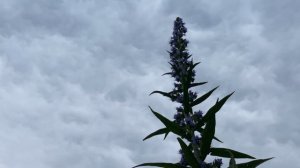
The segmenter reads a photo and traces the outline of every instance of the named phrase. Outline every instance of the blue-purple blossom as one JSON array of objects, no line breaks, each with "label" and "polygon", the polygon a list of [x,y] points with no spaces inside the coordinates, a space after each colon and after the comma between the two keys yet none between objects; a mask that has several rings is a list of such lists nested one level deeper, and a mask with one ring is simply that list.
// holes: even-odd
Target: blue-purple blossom
[{"label": "blue-purple blossom", "polygon": [[213,161],[213,165],[216,167],[220,168],[223,163],[222,164],[222,159],[216,159]]},{"label": "blue-purple blossom", "polygon": [[174,118],[176,121],[180,121],[181,119],[181,115],[178,113],[177,112],[174,116]]},{"label": "blue-purple blossom", "polygon": [[185,120],[186,124],[190,126],[190,127],[194,127],[195,125],[194,121],[193,120],[190,116],[186,117]]},{"label": "blue-purple blossom", "polygon": [[175,101],[179,103],[183,103],[183,95],[182,94],[178,94],[175,100]]},{"label": "blue-purple blossom", "polygon": [[[184,37],[187,31],[181,18],[177,17],[174,23],[173,36],[172,36],[170,41],[171,49],[169,52],[171,60],[170,59],[171,71],[171,76],[175,78],[175,82],[176,81],[180,83],[183,78],[181,77],[188,75],[188,71],[190,66],[194,63],[193,62],[188,60],[190,56],[190,55],[187,50],[187,46],[188,42]],[[191,79],[190,79],[193,83],[195,74],[192,70]]]},{"label": "blue-purple blossom", "polygon": [[190,102],[194,101],[197,97],[197,93],[195,92],[189,91],[189,100]]},{"label": "blue-purple blossom", "polygon": [[195,116],[200,119],[202,119],[203,115],[203,112],[201,110],[197,110],[199,111],[194,112],[194,116]]},{"label": "blue-purple blossom", "polygon": [[177,112],[183,112],[184,110],[182,106],[178,107],[176,107]]}]

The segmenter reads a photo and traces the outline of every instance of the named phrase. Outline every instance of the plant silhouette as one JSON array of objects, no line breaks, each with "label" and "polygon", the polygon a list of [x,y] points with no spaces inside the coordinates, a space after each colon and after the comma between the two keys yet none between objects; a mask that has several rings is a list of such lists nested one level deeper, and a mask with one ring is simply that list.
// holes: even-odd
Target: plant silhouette
[{"label": "plant silhouette", "polygon": [[[206,84],[208,82],[195,82],[195,67],[200,63],[198,62],[194,63],[187,49],[188,41],[185,37],[187,30],[184,23],[180,17],[177,17],[174,23],[173,33],[170,42],[171,50],[169,52],[170,59],[169,63],[172,70],[163,75],[169,75],[174,78],[174,86],[173,90],[168,92],[158,91],[154,91],[150,94],[159,94],[168,98],[172,101],[180,104],[180,106],[176,108],[176,113],[172,121],[155,111],[150,107],[149,107],[153,114],[166,126],[148,135],[144,140],[151,138],[158,135],[164,135],[164,140],[170,132],[177,135],[178,142],[181,148],[179,151],[181,158],[179,162],[175,163],[144,163],[133,167],[147,166],[151,166],[169,168],[220,168],[222,165],[222,158],[229,158],[229,168],[254,168],[266,161],[273,158],[261,159],[257,159],[254,157],[249,155],[232,149],[212,147],[211,144],[213,140],[223,143],[215,135],[216,119],[216,115],[225,103],[234,92],[231,93],[221,99],[217,99],[215,104],[211,106],[207,112],[204,112],[200,110],[194,110],[195,106],[200,104],[210,97],[211,95],[218,87],[214,88],[203,95],[198,96],[196,92],[192,91],[192,88]],[[208,155],[220,157],[209,163],[206,160]],[[251,161],[244,163],[236,163],[236,159],[252,159]]]}]

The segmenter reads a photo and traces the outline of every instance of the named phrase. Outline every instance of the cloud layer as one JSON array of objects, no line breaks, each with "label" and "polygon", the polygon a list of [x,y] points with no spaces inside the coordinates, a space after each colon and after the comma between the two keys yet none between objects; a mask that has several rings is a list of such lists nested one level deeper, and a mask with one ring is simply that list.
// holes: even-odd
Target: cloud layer
[{"label": "cloud layer", "polygon": [[158,137],[142,142],[142,138],[162,126],[149,111],[148,104],[171,119],[176,105],[158,96],[147,96],[153,90],[169,90],[172,86],[171,78],[159,76],[168,70],[168,42],[172,32],[173,20],[178,16],[183,18],[188,29],[189,49],[195,60],[203,62],[197,67],[197,80],[210,82],[205,86],[196,89],[200,94],[217,85],[222,85],[211,99],[200,107],[204,111],[214,102],[217,97],[221,97],[234,90],[235,94],[217,116],[217,136],[223,140],[224,144],[213,143],[217,146],[224,146],[250,153],[259,158],[277,157],[260,168],[268,168],[290,167],[300,164],[298,157],[300,153],[300,128],[298,124],[300,116],[298,98],[300,94],[300,67],[299,46],[300,34],[299,11],[300,3],[292,0],[284,1],[275,0],[259,1],[186,1],[160,0],[146,1],[99,1],[87,0],[65,1],[25,1],[2,0],[0,6],[0,168],[58,168],[131,167],[142,162],[165,161],[176,162],[180,159],[177,153],[179,146],[172,135],[165,141]]}]

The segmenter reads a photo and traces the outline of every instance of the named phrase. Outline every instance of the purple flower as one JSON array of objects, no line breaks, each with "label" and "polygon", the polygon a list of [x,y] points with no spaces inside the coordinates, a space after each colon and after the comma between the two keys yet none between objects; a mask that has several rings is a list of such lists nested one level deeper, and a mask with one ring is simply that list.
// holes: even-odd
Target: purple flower
[{"label": "purple flower", "polygon": [[[180,79],[184,76],[188,75],[188,70],[190,66],[191,68],[191,61],[188,61],[190,55],[188,52],[187,47],[188,41],[184,37],[187,31],[181,18],[177,17],[175,21],[174,20],[173,36],[172,36],[170,41],[171,49],[169,53],[171,59],[169,63],[171,64],[172,73],[172,77],[174,77],[177,82],[181,82]],[[192,75],[190,80],[193,81],[194,79],[194,75]]]},{"label": "purple flower", "polygon": [[186,124],[192,127],[196,126],[195,125],[195,124],[191,117],[189,116],[185,118],[185,120]]},{"label": "purple flower", "polygon": [[203,115],[203,112],[200,110],[199,110],[195,112],[194,115],[195,116],[200,119],[202,119]]},{"label": "purple flower", "polygon": [[197,93],[195,92],[189,91],[189,101],[191,102],[197,98]]},{"label": "purple flower", "polygon": [[180,121],[181,119],[181,115],[178,113],[177,112],[174,116],[174,118],[176,121]]},{"label": "purple flower", "polygon": [[175,100],[175,101],[179,103],[183,103],[183,95],[182,94],[178,94]]},{"label": "purple flower", "polygon": [[176,108],[177,112],[183,112],[184,110],[182,106]]},{"label": "purple flower", "polygon": [[216,159],[213,161],[213,165],[219,168],[220,168],[223,163],[222,164],[222,159]]}]

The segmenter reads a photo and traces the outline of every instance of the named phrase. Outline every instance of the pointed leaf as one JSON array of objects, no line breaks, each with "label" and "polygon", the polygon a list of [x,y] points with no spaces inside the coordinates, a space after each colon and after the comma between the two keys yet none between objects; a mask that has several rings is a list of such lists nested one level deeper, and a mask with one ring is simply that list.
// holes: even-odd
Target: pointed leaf
[{"label": "pointed leaf", "polygon": [[212,116],[207,122],[203,131],[202,136],[202,142],[200,148],[200,155],[201,160],[205,160],[206,157],[210,151],[210,149],[211,143],[215,133],[215,129],[216,123],[215,115],[213,114]]},{"label": "pointed leaf", "polygon": [[189,89],[190,88],[198,86],[206,84],[208,82],[202,82],[198,83],[193,83],[189,85]]},{"label": "pointed leaf", "polygon": [[154,91],[148,95],[151,95],[155,93],[157,93],[169,98],[172,99],[172,95],[170,94],[173,92],[166,93],[168,92],[158,91]]},{"label": "pointed leaf", "polygon": [[169,132],[170,131],[166,128],[161,128],[163,129],[160,129],[150,134],[143,139],[144,142],[145,140],[157,135],[165,134]]},{"label": "pointed leaf", "polygon": [[237,151],[225,148],[211,148],[210,151],[211,152],[210,155],[215,156],[223,157],[227,158],[231,158],[230,153],[227,151],[230,151],[234,157],[235,158],[244,158],[255,159],[254,157],[247,154],[242,153]]},{"label": "pointed leaf", "polygon": [[157,167],[170,168],[182,168],[179,164],[167,163],[145,163],[132,167],[134,168],[144,166],[153,166]]},{"label": "pointed leaf", "polygon": [[221,143],[223,143],[221,140],[214,136],[213,139]]},{"label": "pointed leaf", "polygon": [[199,166],[199,165],[195,157],[194,156],[194,155],[187,145],[184,142],[181,138],[177,138],[178,142],[180,143],[181,149],[182,149],[185,160],[193,167],[191,168],[198,168]]},{"label": "pointed leaf", "polygon": [[194,63],[190,68],[190,70],[193,70],[197,65],[201,63],[202,62],[196,62],[198,63]]},{"label": "pointed leaf", "polygon": [[209,120],[209,118],[210,118],[218,112],[225,103],[227,100],[234,92],[232,92],[232,93],[226,96],[219,101],[217,101],[217,103],[209,109],[207,113],[203,116],[203,121],[205,122]]},{"label": "pointed leaf", "polygon": [[165,133],[164,140],[165,140],[170,131],[169,131]]},{"label": "pointed leaf", "polygon": [[238,168],[255,168],[261,164],[271,159],[273,159],[273,157],[271,158],[263,159],[259,159],[244,163],[238,164],[237,163]]},{"label": "pointed leaf", "polygon": [[185,133],[183,129],[180,126],[173,122],[169,120],[160,114],[156,112],[149,106],[150,109],[155,116],[165,125],[167,129],[175,134],[180,135],[178,136],[184,137]]},{"label": "pointed leaf", "polygon": [[192,105],[190,106],[194,106],[199,104],[206,100],[219,86],[216,87],[205,94],[198,98],[190,104]]},{"label": "pointed leaf", "polygon": [[167,75],[172,75],[172,72],[169,72],[162,74],[162,76]]}]

